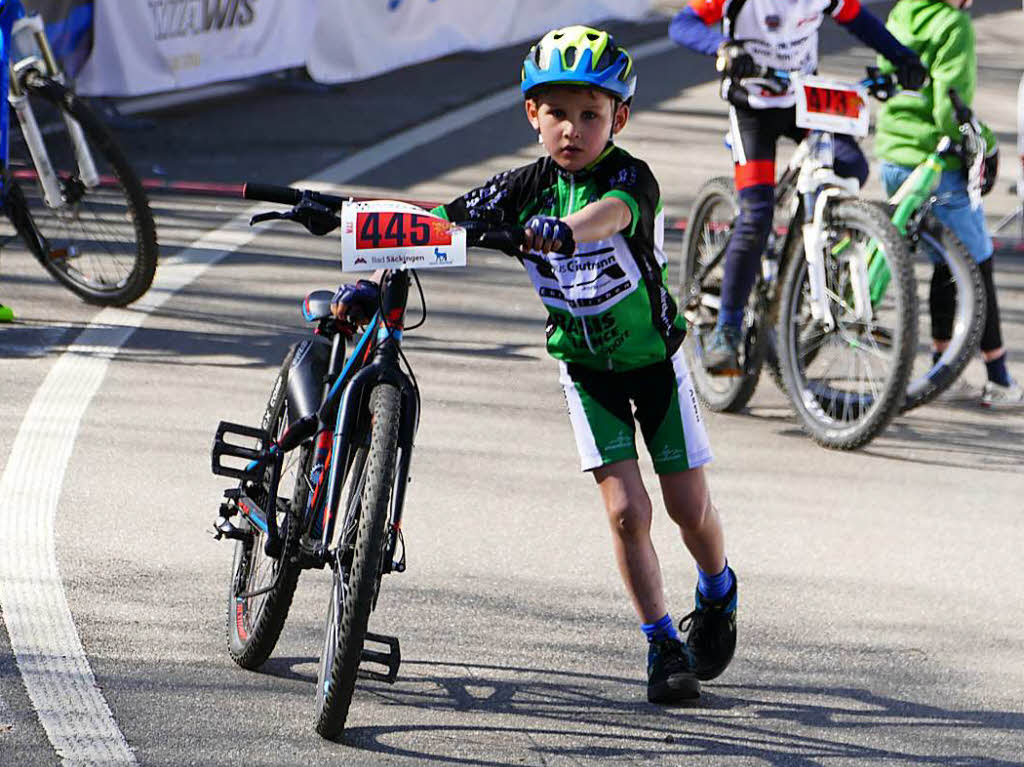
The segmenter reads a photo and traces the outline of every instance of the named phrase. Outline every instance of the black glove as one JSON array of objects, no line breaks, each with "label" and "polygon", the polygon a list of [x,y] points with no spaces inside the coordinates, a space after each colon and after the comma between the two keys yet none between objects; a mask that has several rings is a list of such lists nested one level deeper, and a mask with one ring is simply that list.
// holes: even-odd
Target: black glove
[{"label": "black glove", "polygon": [[735,80],[739,80],[755,76],[758,72],[758,68],[753,58],[746,50],[740,41],[726,41],[718,49],[716,65],[717,69],[727,76]]},{"label": "black glove", "polygon": [[981,195],[986,195],[994,188],[998,173],[998,165],[999,157],[998,148],[996,147],[984,157],[983,175],[981,189]]},{"label": "black glove", "polygon": [[897,62],[895,71],[899,84],[903,89],[915,91],[919,90],[928,80],[928,71],[924,66],[918,57],[916,55],[904,58]]},{"label": "black glove", "polygon": [[332,310],[338,305],[344,305],[344,318],[358,325],[366,324],[377,310],[379,303],[379,286],[375,282],[368,280],[360,280],[353,284],[346,284],[338,288],[331,300]]}]

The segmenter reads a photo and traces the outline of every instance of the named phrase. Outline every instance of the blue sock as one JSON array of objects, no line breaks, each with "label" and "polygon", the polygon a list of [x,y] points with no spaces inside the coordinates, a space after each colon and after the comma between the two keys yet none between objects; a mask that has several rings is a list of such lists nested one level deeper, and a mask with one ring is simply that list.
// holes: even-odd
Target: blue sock
[{"label": "blue sock", "polygon": [[670,614],[666,613],[663,617],[656,622],[651,624],[646,623],[641,625],[641,629],[647,637],[649,642],[667,639],[679,639],[678,634],[671,618]]},{"label": "blue sock", "polygon": [[932,352],[932,362],[933,366],[937,364],[943,353],[934,349]]},{"label": "blue sock", "polygon": [[1006,365],[1006,353],[1004,352],[1000,357],[986,362],[988,380],[993,382],[1002,386],[1010,386],[1011,380]]},{"label": "blue sock", "polygon": [[741,328],[744,314],[744,310],[742,308],[735,310],[730,310],[723,307],[719,312],[716,323],[717,327],[730,326],[738,329]]},{"label": "blue sock", "polygon": [[725,568],[721,572],[716,575],[707,575],[698,566],[698,590],[703,597],[710,600],[719,600],[724,598],[728,594],[732,587],[734,582],[734,577],[726,562]]}]

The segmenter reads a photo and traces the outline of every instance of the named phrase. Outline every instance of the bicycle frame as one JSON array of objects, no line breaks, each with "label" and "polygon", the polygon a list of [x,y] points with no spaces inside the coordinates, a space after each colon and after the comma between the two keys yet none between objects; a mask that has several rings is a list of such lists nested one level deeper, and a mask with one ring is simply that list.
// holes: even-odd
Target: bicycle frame
[{"label": "bicycle frame", "polygon": [[[419,402],[411,378],[398,366],[410,277],[408,270],[386,272],[381,298],[381,308],[365,329],[342,370],[336,374],[335,365],[339,364],[341,335],[334,336],[326,395],[317,416],[316,452],[310,478],[311,491],[305,515],[307,534],[322,519],[320,556],[326,561],[336,559],[344,548],[349,545],[347,520],[355,509],[341,509],[341,493],[353,462],[355,451],[368,425],[361,419],[372,387],[381,381],[395,385],[401,393],[401,416],[398,445],[399,454],[391,504],[390,535],[384,571],[390,570],[401,524],[413,442],[419,419]],[[344,521],[335,548],[331,547],[339,517]],[[376,348],[370,341],[376,337]]]}]

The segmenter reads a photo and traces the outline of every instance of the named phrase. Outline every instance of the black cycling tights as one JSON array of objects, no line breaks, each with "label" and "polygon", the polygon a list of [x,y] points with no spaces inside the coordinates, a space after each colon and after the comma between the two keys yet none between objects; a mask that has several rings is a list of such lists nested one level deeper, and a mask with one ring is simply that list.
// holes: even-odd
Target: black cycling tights
[{"label": "black cycling tights", "polygon": [[[955,313],[955,287],[950,270],[945,264],[935,264],[931,280],[929,298],[932,338],[938,341],[947,341],[951,339]],[[987,305],[987,312],[980,347],[984,353],[1000,348],[1003,344],[1000,329],[1000,320],[993,276],[993,257],[978,264],[981,273]]]}]

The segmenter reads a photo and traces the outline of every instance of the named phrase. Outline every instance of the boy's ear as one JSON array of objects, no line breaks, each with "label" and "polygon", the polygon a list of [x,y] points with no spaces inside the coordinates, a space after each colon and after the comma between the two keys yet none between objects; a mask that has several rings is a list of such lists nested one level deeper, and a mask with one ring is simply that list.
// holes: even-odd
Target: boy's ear
[{"label": "boy's ear", "polygon": [[527,118],[533,128],[538,131],[540,130],[539,115],[539,104],[533,99],[528,99],[524,102],[524,106]]},{"label": "boy's ear", "polygon": [[613,135],[618,134],[625,126],[628,120],[630,111],[629,105],[625,103],[620,103],[613,117],[613,122],[612,131]]}]

